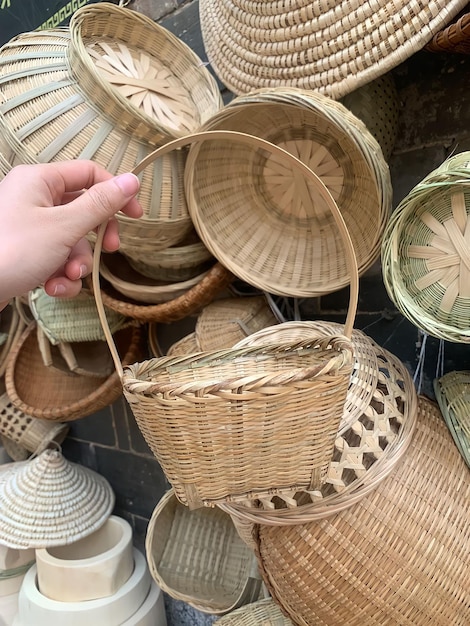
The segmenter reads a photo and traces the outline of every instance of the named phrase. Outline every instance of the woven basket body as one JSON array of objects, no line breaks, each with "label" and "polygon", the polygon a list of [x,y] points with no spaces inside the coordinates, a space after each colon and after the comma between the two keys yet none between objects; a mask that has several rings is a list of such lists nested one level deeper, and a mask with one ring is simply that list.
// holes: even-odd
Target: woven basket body
[{"label": "woven basket body", "polygon": [[464,54],[470,54],[470,13],[464,12],[457,16],[451,23],[434,35],[432,39],[425,47],[426,50],[432,52],[442,52]]},{"label": "woven basket body", "polygon": [[433,336],[453,342],[470,343],[470,259],[468,251],[468,243],[470,204],[470,193],[468,185],[470,178],[470,152],[463,152],[447,160],[420,183],[403,199],[390,219],[385,232],[382,247],[382,260],[384,283],[391,298],[402,313],[415,325]]},{"label": "woven basket body", "polygon": [[[100,410],[118,399],[123,391],[116,371],[109,376],[100,378],[88,376],[72,375],[44,365],[36,337],[35,323],[31,323],[26,329],[13,347],[7,365],[5,379],[7,392],[13,405],[26,414],[38,418],[56,421],[68,421],[80,418]],[[127,328],[117,332],[115,336],[120,348],[124,364],[133,363],[142,355],[140,328]]]},{"label": "woven basket body", "polygon": [[266,598],[237,609],[228,615],[218,620],[217,624],[221,626],[292,626],[292,622],[286,617],[272,599]]},{"label": "woven basket body", "polygon": [[439,378],[434,381],[434,388],[437,400],[442,413],[453,439],[466,463],[470,467],[470,371],[452,371]]},{"label": "woven basket body", "polygon": [[[291,171],[291,164],[279,153],[267,154],[254,146],[233,142],[213,140],[192,146],[186,165],[187,196],[190,213],[201,238],[217,259],[242,280],[272,294],[300,297],[317,297],[348,285],[350,273],[346,264],[340,233],[328,208],[308,182],[299,182],[299,175]],[[321,95],[301,90],[279,88],[251,93],[234,100],[207,123],[205,129],[241,131],[264,139],[294,155],[315,172],[328,189],[342,214],[354,246],[360,275],[378,258],[383,230],[391,207],[391,184],[389,170],[378,145],[363,123],[343,106]]]},{"label": "woven basket body", "polygon": [[4,375],[12,344],[15,340],[16,336],[23,330],[23,324],[19,314],[15,306],[14,302],[10,302],[0,313],[0,376]]},{"label": "woven basket body", "polygon": [[229,516],[217,508],[204,508],[197,511],[190,511],[178,501],[171,489],[160,501],[155,508],[148,526],[146,540],[146,554],[151,574],[161,589],[177,600],[181,600],[203,612],[220,615],[227,613],[240,606],[258,599],[261,587],[261,580],[258,574],[254,555],[237,535]]},{"label": "woven basket body", "polygon": [[468,571],[470,536],[470,474],[454,445],[436,405],[421,397],[419,404],[418,424],[409,450],[386,479],[381,482],[373,492],[340,513],[315,522],[284,527],[258,526],[258,553],[264,579],[275,600],[280,604],[295,624],[306,626],[319,623],[337,626],[376,626],[382,624],[401,626],[463,626],[468,623],[470,593]]},{"label": "woven basket body", "polygon": [[341,97],[394,68],[420,49],[467,4],[467,0],[429,0],[425,2],[414,2],[410,0],[368,1],[358,3],[350,0],[293,0],[287,3],[276,0],[200,0],[200,21],[205,48],[212,67],[224,84],[236,94],[245,93],[261,87],[292,86],[319,91],[336,99]]}]

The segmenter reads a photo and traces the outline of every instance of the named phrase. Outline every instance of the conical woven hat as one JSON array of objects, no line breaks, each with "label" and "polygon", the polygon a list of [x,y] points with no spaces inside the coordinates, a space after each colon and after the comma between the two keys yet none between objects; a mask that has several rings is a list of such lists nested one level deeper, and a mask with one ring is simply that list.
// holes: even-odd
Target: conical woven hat
[{"label": "conical woven hat", "polygon": [[430,0],[423,2],[407,0],[294,0],[287,2],[276,0],[200,0],[200,21],[205,48],[212,67],[224,84],[236,94],[245,93],[260,87],[289,86],[317,90],[335,99],[341,97],[394,68],[420,49],[467,4],[468,0]]},{"label": "conical woven hat", "polygon": [[72,543],[90,534],[102,526],[112,512],[115,496],[107,480],[92,470],[66,460],[60,451],[48,449],[33,460],[20,466],[17,471],[11,472],[0,486],[0,543],[14,549],[44,548]]}]

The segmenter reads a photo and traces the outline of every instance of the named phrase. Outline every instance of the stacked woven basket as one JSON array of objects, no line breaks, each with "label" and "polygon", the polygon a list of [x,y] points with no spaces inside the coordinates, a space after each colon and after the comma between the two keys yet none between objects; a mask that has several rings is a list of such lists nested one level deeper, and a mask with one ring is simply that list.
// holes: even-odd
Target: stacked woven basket
[{"label": "stacked woven basket", "polygon": [[[53,425],[87,416],[125,394],[138,426],[172,488],[156,505],[146,533],[146,555],[152,577],[165,592],[226,623],[348,626],[405,625],[465,626],[470,609],[468,574],[470,480],[468,470],[467,380],[443,378],[435,384],[440,407],[417,395],[410,373],[402,362],[355,327],[360,279],[382,255],[385,285],[397,308],[419,328],[442,339],[468,343],[469,301],[468,220],[468,154],[456,155],[417,186],[393,213],[389,166],[398,122],[398,97],[389,70],[430,41],[463,8],[464,2],[295,2],[289,3],[200,0],[203,39],[214,71],[236,96],[224,106],[215,80],[195,53],[165,29],[131,10],[102,2],[77,10],[67,29],[24,33],[0,49],[0,172],[4,175],[16,164],[89,158],[115,173],[131,171],[140,177],[143,217],[135,221],[119,213],[121,250],[113,255],[102,252],[104,225],[89,237],[94,249],[93,278],[77,299],[57,302],[37,289],[10,305],[0,355],[4,363],[6,395],[12,407],[3,434],[15,432],[15,411]],[[270,306],[273,298],[317,298],[349,286],[349,304],[343,324],[321,321],[280,321]],[[164,324],[191,320],[193,328],[164,350]],[[249,287],[249,297],[236,295],[234,279]],[[146,361],[142,338],[146,333],[151,355]],[[29,421],[18,443],[26,445]]]}]

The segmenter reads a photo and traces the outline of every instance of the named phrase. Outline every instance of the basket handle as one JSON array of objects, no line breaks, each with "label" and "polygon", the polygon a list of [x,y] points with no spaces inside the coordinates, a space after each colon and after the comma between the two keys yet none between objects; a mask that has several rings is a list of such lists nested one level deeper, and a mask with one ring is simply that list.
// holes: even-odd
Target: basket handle
[{"label": "basket handle", "polygon": [[[195,133],[172,141],[158,148],[145,157],[131,172],[137,175],[144,170],[149,164],[173,150],[201,141],[213,139],[220,139],[235,140],[269,152],[274,155],[281,155],[314,186],[330,210],[342,238],[345,250],[347,267],[351,278],[350,285],[350,294],[348,311],[345,323],[344,334],[347,338],[351,339],[358,301],[359,285],[358,267],[354,248],[347,228],[342,215],[331,194],[319,177],[306,165],[292,154],[280,147],[256,136],[234,131],[222,130],[214,130]],[[99,316],[107,342],[109,346],[117,372],[122,380],[123,374],[123,368],[107,320],[102,300],[99,279],[99,267],[106,222],[99,228],[94,250],[92,278],[93,289]]]}]

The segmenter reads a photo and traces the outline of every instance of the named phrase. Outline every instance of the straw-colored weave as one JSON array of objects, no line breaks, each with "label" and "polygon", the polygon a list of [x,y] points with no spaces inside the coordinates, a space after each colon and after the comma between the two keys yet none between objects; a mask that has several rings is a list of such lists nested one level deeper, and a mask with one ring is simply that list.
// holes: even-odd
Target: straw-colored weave
[{"label": "straw-colored weave", "polygon": [[434,381],[434,388],[437,400],[447,425],[457,447],[468,466],[470,467],[470,371],[452,371],[439,378]]},{"label": "straw-colored weave", "polygon": [[258,573],[254,554],[240,539],[229,516],[217,508],[204,508],[197,511],[191,511],[177,500],[171,489],[160,500],[154,510],[147,529],[146,542],[146,554],[150,572],[159,587],[173,598],[184,602],[203,612],[219,615],[227,613],[240,606],[258,599],[261,587],[261,579]]},{"label": "straw-colored weave", "polygon": [[[0,442],[8,456],[16,463],[22,462],[28,459],[31,455],[30,451],[29,451],[18,443],[3,435],[0,435]],[[0,472],[2,472],[4,466],[0,464]],[[4,475],[0,473],[0,482]]]},{"label": "straw-colored weave", "polygon": [[377,487],[386,475],[390,473],[408,448],[416,425],[417,397],[412,379],[403,363],[371,341],[376,355],[378,379],[368,405],[353,421],[345,410],[336,438],[335,446],[324,485],[317,491],[293,491],[289,494],[263,498],[255,502],[220,504],[222,508],[237,520],[237,528],[243,538],[252,541],[252,524],[257,523],[272,525],[288,525],[308,522],[336,513],[353,504]]},{"label": "straw-colored weave", "polygon": [[382,261],[384,282],[389,295],[403,315],[419,328],[433,336],[453,342],[470,343],[470,257],[469,253],[470,175],[470,152],[463,152],[448,159],[421,182],[403,199],[391,217],[385,232],[382,247]]},{"label": "straw-colored weave", "polygon": [[69,61],[72,72],[83,90],[94,104],[116,123],[127,130],[131,134],[157,143],[196,131],[208,117],[223,106],[220,91],[215,80],[198,56],[180,39],[145,15],[107,2],[85,6],[76,11],[70,21],[72,44],[69,53]]},{"label": "straw-colored weave", "polygon": [[[95,377],[79,375],[71,375],[44,365],[36,336],[36,326],[33,321],[25,330],[12,349],[5,374],[6,389],[12,403],[20,410],[33,417],[56,421],[68,421],[77,419],[93,413],[116,401],[122,393],[122,388],[116,371],[106,377]],[[141,341],[141,330],[137,327],[130,327],[117,332],[114,336],[125,364],[132,363],[142,357]]]},{"label": "straw-colored weave", "polygon": [[279,0],[200,0],[200,21],[205,48],[212,67],[223,83],[236,94],[246,93],[259,87],[292,86],[315,90],[337,99],[391,70],[419,50],[466,5],[467,0],[428,0],[421,2],[410,0],[293,0],[286,2]]},{"label": "straw-colored weave", "polygon": [[463,12],[447,26],[435,34],[430,42],[425,47],[426,50],[432,52],[442,52],[462,54],[470,54],[470,12]]},{"label": "straw-colored weave", "polygon": [[425,398],[419,398],[418,423],[409,449],[390,474],[371,493],[343,511],[315,522],[281,527],[263,525],[258,527],[258,555],[263,577],[273,597],[297,625],[327,624],[337,626],[376,626],[383,623],[392,626],[464,626],[468,625],[470,592],[468,570],[470,551],[470,473],[454,444],[437,406]]},{"label": "straw-colored weave", "polygon": [[11,347],[15,339],[16,335],[20,333],[23,328],[23,323],[13,300],[0,312],[0,335],[1,339],[0,344],[0,376],[4,376],[6,365],[6,363],[10,353]]},{"label": "straw-colored weave", "polygon": [[10,473],[0,485],[0,540],[2,544],[14,549],[43,548],[69,544],[89,535],[102,526],[112,512],[115,500],[114,494],[110,485],[104,477],[86,467],[67,461],[58,450],[46,450],[37,457]]},{"label": "straw-colored weave", "polygon": [[293,626],[293,624],[282,612],[279,606],[270,598],[266,598],[252,603],[246,606],[237,609],[228,615],[218,620],[217,624],[221,626]]},{"label": "straw-colored weave", "polygon": [[180,339],[171,345],[166,354],[173,357],[179,356],[183,356],[192,354],[197,353],[202,351],[197,341],[196,334],[193,332]]},{"label": "straw-colored weave", "polygon": [[[347,266],[340,232],[324,200],[324,194],[292,168],[291,162],[280,152],[266,153],[255,145],[242,144],[236,137],[231,141],[214,139],[191,147],[185,170],[188,205],[194,224],[202,240],[220,262],[242,280],[268,293],[296,297],[314,297],[340,289],[348,284],[350,273]],[[336,202],[352,239],[360,274],[364,273],[378,257],[382,235],[391,206],[391,185],[389,168],[376,141],[363,123],[343,106],[322,95],[298,89],[277,88],[255,92],[237,98],[207,122],[205,129],[239,131],[264,139],[294,155],[315,172]]]}]

